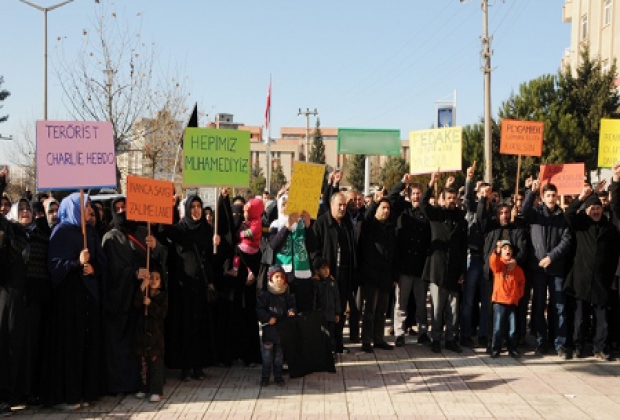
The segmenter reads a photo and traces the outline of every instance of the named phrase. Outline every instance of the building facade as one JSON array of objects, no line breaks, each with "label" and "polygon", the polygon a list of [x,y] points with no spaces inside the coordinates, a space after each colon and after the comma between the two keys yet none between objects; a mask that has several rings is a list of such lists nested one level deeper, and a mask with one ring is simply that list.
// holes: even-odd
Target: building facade
[{"label": "building facade", "polygon": [[604,70],[608,70],[615,59],[620,56],[620,13],[618,13],[618,0],[566,0],[563,9],[563,22],[571,24],[571,36],[570,47],[566,49],[562,62],[563,69],[569,64],[573,72],[580,64],[580,50],[585,43],[589,45],[591,58],[600,58]]}]

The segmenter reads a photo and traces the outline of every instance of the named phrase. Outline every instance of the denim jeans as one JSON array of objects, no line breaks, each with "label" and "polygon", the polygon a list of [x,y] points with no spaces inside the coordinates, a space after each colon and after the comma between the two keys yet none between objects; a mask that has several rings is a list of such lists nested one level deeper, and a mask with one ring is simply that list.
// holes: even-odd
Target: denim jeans
[{"label": "denim jeans", "polygon": [[271,373],[272,364],[273,366],[274,379],[282,378],[283,354],[281,344],[268,342],[266,343],[262,343],[262,378],[269,378]]},{"label": "denim jeans", "polygon": [[489,309],[489,300],[486,283],[483,274],[484,262],[481,256],[476,256],[468,255],[468,266],[465,281],[463,285],[463,291],[461,315],[461,338],[471,338],[474,331],[472,324],[472,316],[477,292],[481,303],[478,334],[479,337],[486,337],[487,333],[487,320]]},{"label": "denim jeans", "polygon": [[545,315],[545,309],[547,306],[547,291],[549,291],[549,303],[547,312],[547,316],[550,323],[553,323],[554,339],[554,346],[555,350],[566,347],[567,333],[567,328],[565,308],[566,304],[566,298],[563,291],[564,278],[545,274],[540,272],[533,272],[533,286],[532,315],[536,332],[537,345],[547,345],[548,324]]},{"label": "denim jeans", "polygon": [[[507,346],[509,351],[515,351],[517,347],[516,330],[517,306],[498,303],[493,303],[493,328],[492,349],[495,353],[501,351],[504,336],[507,340]],[[508,324],[508,333],[506,336],[506,324]]]}]

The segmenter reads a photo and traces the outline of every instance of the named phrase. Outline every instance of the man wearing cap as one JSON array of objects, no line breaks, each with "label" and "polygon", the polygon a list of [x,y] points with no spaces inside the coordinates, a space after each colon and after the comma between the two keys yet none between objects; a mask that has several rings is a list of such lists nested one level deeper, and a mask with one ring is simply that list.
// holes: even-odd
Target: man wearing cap
[{"label": "man wearing cap", "polygon": [[562,210],[557,203],[557,187],[549,182],[542,189],[542,202],[536,206],[533,205],[540,188],[540,180],[534,180],[530,191],[527,192],[522,209],[523,217],[530,227],[530,241],[528,253],[528,267],[532,273],[533,290],[532,309],[532,316],[536,333],[537,347],[536,354],[544,354],[547,349],[547,341],[548,325],[545,315],[548,292],[550,297],[548,314],[549,320],[554,326],[553,330],[555,335],[553,342],[554,348],[561,359],[568,359],[572,356],[567,347],[567,327],[566,300],[563,290],[568,261],[571,250],[572,236]]},{"label": "man wearing cap", "polygon": [[[602,360],[608,360],[609,356],[605,351],[605,343],[607,336],[607,325],[606,310],[620,252],[619,235],[617,229],[603,214],[603,205],[597,194],[595,194],[589,185],[584,187],[582,192],[577,199],[572,202],[566,211],[566,219],[575,233],[576,243],[576,250],[573,266],[567,277],[565,288],[567,294],[574,296],[576,300],[573,339],[577,356],[582,357],[586,355],[584,347],[585,339],[583,326],[588,323],[583,321],[587,319],[592,311],[596,319],[596,329],[593,341],[593,348],[594,356]],[[584,211],[578,212],[582,206]]]}]

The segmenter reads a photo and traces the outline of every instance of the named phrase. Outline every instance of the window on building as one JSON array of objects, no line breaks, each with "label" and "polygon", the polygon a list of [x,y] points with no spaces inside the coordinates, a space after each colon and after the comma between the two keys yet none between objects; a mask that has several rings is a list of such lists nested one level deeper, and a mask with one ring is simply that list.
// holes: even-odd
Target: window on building
[{"label": "window on building", "polygon": [[584,40],[587,38],[587,22],[588,24],[587,14],[584,14],[581,18],[581,39]]},{"label": "window on building", "polygon": [[612,16],[613,1],[611,0],[605,0],[604,5],[604,14],[603,12],[604,20],[604,25],[608,25],[611,24]]}]

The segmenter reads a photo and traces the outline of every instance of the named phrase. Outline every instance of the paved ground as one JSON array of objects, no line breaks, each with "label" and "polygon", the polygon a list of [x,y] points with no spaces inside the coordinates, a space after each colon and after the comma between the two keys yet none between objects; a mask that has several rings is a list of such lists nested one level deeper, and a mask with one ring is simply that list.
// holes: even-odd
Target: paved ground
[{"label": "paved ground", "polygon": [[73,418],[140,419],[368,419],[459,418],[503,418],[620,419],[620,362],[602,362],[592,358],[561,361],[555,356],[537,357],[530,351],[517,361],[505,355],[493,360],[480,349],[466,350],[460,355],[447,351],[442,354],[432,353],[429,347],[416,344],[413,336],[406,347],[388,351],[377,350],[375,355],[360,352],[359,345],[352,346],[352,353],[341,357],[335,374],[314,374],[298,379],[287,379],[285,387],[259,387],[260,368],[233,367],[208,369],[205,381],[180,382],[177,371],[171,371],[165,388],[165,399],[156,404],[130,396],[105,398],[89,408],[67,413],[49,409],[26,410],[12,417],[17,418],[33,417],[55,419]]}]

